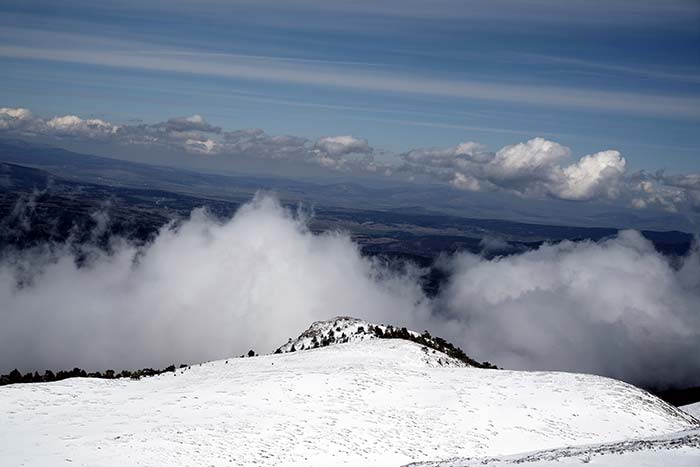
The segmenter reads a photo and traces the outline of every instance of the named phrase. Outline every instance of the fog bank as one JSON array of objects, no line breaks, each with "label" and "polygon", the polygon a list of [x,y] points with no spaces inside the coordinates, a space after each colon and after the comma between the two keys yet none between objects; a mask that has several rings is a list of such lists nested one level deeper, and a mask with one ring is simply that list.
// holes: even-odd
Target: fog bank
[{"label": "fog bank", "polygon": [[264,354],[304,330],[313,321],[344,315],[423,330],[448,338],[473,357],[510,368],[579,371],[607,375],[647,386],[700,384],[700,255],[696,249],[674,266],[637,232],[628,231],[606,241],[545,245],[536,250],[488,260],[466,252],[442,259],[450,277],[437,297],[429,300],[422,291],[417,268],[396,269],[361,255],[358,246],[342,233],[314,234],[307,229],[304,215],[284,210],[274,198],[261,196],[241,208],[231,220],[221,221],[198,209],[182,224],[163,227],[152,243],[141,248],[114,238],[110,254],[84,246],[60,245],[5,255],[0,262],[0,372],[82,367],[89,370],[120,369],[196,362],[239,355],[252,348]]}]

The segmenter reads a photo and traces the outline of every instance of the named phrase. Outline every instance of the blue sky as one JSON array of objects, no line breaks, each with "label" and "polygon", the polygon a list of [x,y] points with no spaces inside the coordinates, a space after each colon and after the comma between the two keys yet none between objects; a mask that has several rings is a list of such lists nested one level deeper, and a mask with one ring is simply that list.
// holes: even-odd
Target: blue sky
[{"label": "blue sky", "polygon": [[624,153],[631,169],[698,171],[700,109],[700,4],[693,1],[647,2],[447,1],[301,2],[264,1],[184,1],[60,2],[55,1],[3,1],[0,8],[0,105],[26,108],[45,116],[69,114],[98,117],[117,122],[161,121],[171,117],[198,114],[226,129],[256,127],[273,134],[292,134],[311,138],[346,133],[368,139],[373,146],[399,153],[416,147],[451,146],[463,141],[479,141],[491,149],[541,136],[571,147],[574,154],[580,155],[612,148]]}]

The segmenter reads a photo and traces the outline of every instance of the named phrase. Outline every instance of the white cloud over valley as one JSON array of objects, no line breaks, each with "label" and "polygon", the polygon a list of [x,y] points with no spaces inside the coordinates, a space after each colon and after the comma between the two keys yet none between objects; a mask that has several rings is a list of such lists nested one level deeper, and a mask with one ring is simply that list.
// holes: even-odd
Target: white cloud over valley
[{"label": "white cloud over valley", "polygon": [[536,250],[492,259],[465,253],[443,259],[449,281],[436,298],[428,298],[422,290],[417,267],[395,268],[361,255],[359,248],[343,233],[314,234],[307,229],[304,216],[284,210],[274,199],[263,196],[242,207],[230,221],[218,221],[199,210],[181,224],[164,227],[152,242],[141,248],[114,237],[110,253],[74,245],[56,245],[5,255],[0,261],[0,320],[0,367],[4,372],[18,366],[24,371],[78,366],[93,369],[157,366],[235,356],[252,349],[268,353],[314,321],[344,314],[430,332],[450,339],[474,357],[512,368],[573,370],[598,373],[641,384],[699,384],[700,364],[700,255],[696,249],[676,263],[663,256],[636,232],[629,231],[603,241],[545,245]]}]

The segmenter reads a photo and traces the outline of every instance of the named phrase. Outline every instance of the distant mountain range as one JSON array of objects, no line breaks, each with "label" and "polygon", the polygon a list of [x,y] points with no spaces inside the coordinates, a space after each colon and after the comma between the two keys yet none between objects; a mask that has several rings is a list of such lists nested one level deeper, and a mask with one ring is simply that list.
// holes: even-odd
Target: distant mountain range
[{"label": "distant mountain range", "polygon": [[164,166],[157,166],[123,160],[78,153],[58,148],[28,143],[20,140],[0,139],[0,161],[42,169],[65,180],[127,188],[170,191],[184,195],[233,202],[247,201],[258,189],[276,192],[280,198],[290,203],[303,202],[324,207],[334,207],[353,210],[360,206],[367,210],[389,212],[405,215],[444,215],[475,220],[495,220],[538,225],[560,225],[572,227],[651,230],[697,232],[698,226],[682,215],[656,210],[635,210],[602,203],[582,203],[554,200],[527,200],[505,194],[489,193],[468,193],[440,185],[398,183],[394,181],[359,183],[351,178],[340,176],[336,178],[289,178],[225,173],[215,174]]},{"label": "distant mountain range", "polygon": [[[89,232],[94,222],[93,216],[96,211],[108,211],[112,220],[110,232],[143,240],[169,220],[184,218],[196,207],[205,206],[214,214],[226,217],[232,215],[242,202],[248,201],[260,189],[273,191],[292,208],[302,201],[314,211],[310,227],[317,231],[341,229],[349,233],[370,253],[407,255],[427,263],[439,252],[463,249],[481,253],[485,248],[484,240],[497,239],[488,245],[486,254],[500,254],[533,248],[545,241],[592,239],[597,240],[614,235],[619,230],[614,227],[585,227],[458,216],[401,203],[403,187],[376,188],[344,183],[326,185],[269,177],[233,177],[149,165],[75,153],[61,149],[31,145],[16,141],[0,141],[0,246],[11,244],[20,246],[28,241],[63,240],[74,225],[81,225],[81,231]],[[643,232],[663,252],[682,255],[690,246],[693,236],[687,233],[668,229],[672,224],[664,223],[661,231],[647,230]],[[17,225],[32,221],[32,232],[17,231]],[[16,209],[31,199],[32,212]]]}]

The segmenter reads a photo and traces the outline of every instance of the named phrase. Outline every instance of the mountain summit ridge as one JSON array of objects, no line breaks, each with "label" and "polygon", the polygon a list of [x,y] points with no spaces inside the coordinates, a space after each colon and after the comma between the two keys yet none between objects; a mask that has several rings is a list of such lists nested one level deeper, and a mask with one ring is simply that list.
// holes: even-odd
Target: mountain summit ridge
[{"label": "mountain summit ridge", "polygon": [[315,321],[295,339],[290,338],[288,342],[278,348],[274,353],[284,353],[323,347],[331,344],[336,344],[356,342],[378,338],[374,331],[370,331],[370,327],[378,326],[383,332],[388,327],[384,325],[377,325],[365,320],[348,316],[337,316],[327,320]]},{"label": "mountain summit ridge", "polygon": [[401,339],[413,342],[423,346],[426,350],[443,353],[447,357],[462,363],[458,366],[467,366],[479,368],[496,369],[496,366],[488,362],[479,362],[468,356],[458,347],[439,337],[433,337],[427,330],[422,333],[410,330],[404,327],[399,328],[391,325],[375,324],[365,320],[347,316],[338,316],[328,320],[316,321],[298,337],[289,341],[275,350],[275,354],[286,353],[325,347],[332,345],[360,342],[372,339]]}]

